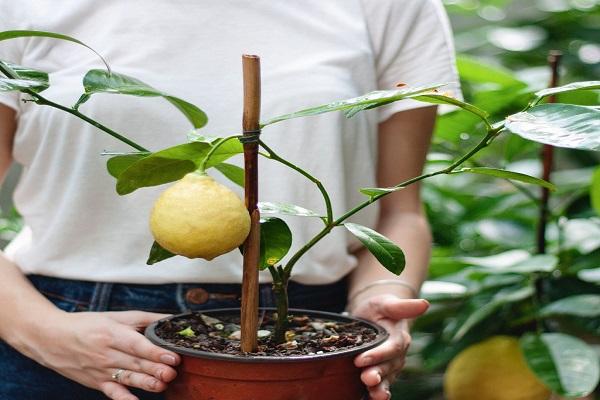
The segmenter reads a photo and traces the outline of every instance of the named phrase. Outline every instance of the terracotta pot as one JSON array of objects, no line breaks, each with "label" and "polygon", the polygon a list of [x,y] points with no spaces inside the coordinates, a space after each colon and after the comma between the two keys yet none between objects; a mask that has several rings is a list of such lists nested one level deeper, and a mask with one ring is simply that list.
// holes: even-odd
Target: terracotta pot
[{"label": "terracotta pot", "polygon": [[[362,400],[367,393],[360,379],[360,369],[354,366],[353,361],[356,355],[380,344],[387,339],[387,333],[382,328],[367,321],[331,313],[303,310],[289,310],[295,314],[301,314],[343,322],[359,321],[370,326],[378,332],[377,340],[351,349],[317,355],[281,357],[265,356],[240,356],[212,353],[174,346],[159,338],[155,333],[156,322],[146,328],[146,336],[154,343],[182,355],[182,362],[178,370],[178,377],[169,386],[166,393],[167,400],[339,400]],[[239,309],[204,310],[201,313],[216,317],[225,314],[239,314]]]}]

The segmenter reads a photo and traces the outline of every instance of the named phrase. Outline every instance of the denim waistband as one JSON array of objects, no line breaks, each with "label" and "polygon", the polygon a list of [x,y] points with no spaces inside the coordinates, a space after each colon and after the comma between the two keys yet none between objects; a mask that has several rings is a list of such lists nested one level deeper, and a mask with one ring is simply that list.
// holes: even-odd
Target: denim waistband
[{"label": "denim waistband", "polygon": [[[197,311],[215,308],[240,307],[241,284],[189,284],[185,283],[153,285],[94,282],[56,278],[39,275],[28,275],[29,280],[37,289],[58,307],[68,312],[83,311],[113,311],[136,310],[175,314],[190,311]],[[341,312],[345,308],[347,296],[347,278],[331,284],[325,285],[305,285],[292,281],[288,287],[290,307],[336,312]],[[275,307],[275,298],[271,284],[260,284],[260,300],[261,307]]]}]

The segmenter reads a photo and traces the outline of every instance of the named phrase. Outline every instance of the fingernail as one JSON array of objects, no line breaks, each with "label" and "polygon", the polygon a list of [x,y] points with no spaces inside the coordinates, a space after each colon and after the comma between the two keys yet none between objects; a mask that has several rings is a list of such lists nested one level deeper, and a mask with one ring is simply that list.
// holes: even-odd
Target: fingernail
[{"label": "fingernail", "polygon": [[372,364],[372,358],[370,357],[363,357],[361,360],[361,365],[363,366],[367,366]]},{"label": "fingernail", "polygon": [[387,399],[391,399],[391,392],[388,390],[386,390],[385,393],[386,393]]},{"label": "fingernail", "polygon": [[376,373],[376,383],[374,384],[377,384],[381,383],[382,379],[382,377],[380,373],[378,373],[380,372]]},{"label": "fingernail", "polygon": [[174,365],[176,364],[176,360],[174,356],[168,354],[164,354],[160,356],[160,358],[161,362],[172,365]]}]

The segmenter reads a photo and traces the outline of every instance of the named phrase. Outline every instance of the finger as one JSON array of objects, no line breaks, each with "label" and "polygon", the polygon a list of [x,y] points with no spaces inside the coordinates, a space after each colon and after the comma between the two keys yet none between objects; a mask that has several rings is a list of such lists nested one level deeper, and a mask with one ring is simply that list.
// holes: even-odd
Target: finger
[{"label": "finger", "polygon": [[385,362],[372,367],[365,368],[361,373],[361,380],[366,386],[371,387],[378,385],[385,379],[386,379],[397,370],[402,369],[403,363],[395,360],[393,361]]},{"label": "finger", "polygon": [[119,376],[118,381],[120,383],[127,386],[134,387],[147,391],[154,392],[160,392],[166,390],[166,384],[157,379],[152,376],[146,374],[128,370],[124,370]]},{"label": "finger", "polygon": [[134,396],[129,390],[122,385],[114,382],[107,381],[100,385],[100,390],[109,398],[113,400],[139,400],[138,397]]},{"label": "finger", "polygon": [[360,355],[355,358],[355,365],[358,367],[367,367],[382,363],[387,361],[404,359],[408,348],[410,344],[410,339],[396,337],[392,337],[381,345]]},{"label": "finger", "polygon": [[121,368],[127,370],[144,373],[155,377],[163,382],[168,383],[175,379],[177,373],[175,369],[165,365],[162,363],[158,363],[126,354],[120,351],[112,350],[108,355],[112,361],[110,367],[117,369]]},{"label": "finger", "polygon": [[123,330],[119,341],[114,343],[114,348],[136,357],[173,366],[179,365],[180,357],[175,353],[164,349],[153,344],[141,334],[132,330]]},{"label": "finger", "polygon": [[153,322],[170,316],[169,314],[153,313],[149,312],[135,311],[121,311],[117,312],[107,312],[106,315],[118,322],[137,328],[144,328]]},{"label": "finger", "polygon": [[376,386],[368,388],[369,396],[370,400],[387,400],[391,399],[391,393],[389,388],[390,386],[388,381],[384,379],[381,383]]},{"label": "finger", "polygon": [[371,307],[379,314],[387,318],[395,320],[416,318],[426,312],[429,307],[429,302],[424,299],[408,299],[390,298],[388,297],[384,299],[374,298],[369,300]]}]

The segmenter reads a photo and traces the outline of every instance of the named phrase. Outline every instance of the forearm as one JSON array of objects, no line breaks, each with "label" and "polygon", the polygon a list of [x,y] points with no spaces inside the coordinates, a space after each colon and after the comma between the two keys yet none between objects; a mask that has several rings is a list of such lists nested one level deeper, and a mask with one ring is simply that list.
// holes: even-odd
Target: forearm
[{"label": "forearm", "polygon": [[0,252],[0,288],[0,338],[27,355],[29,353],[26,342],[37,334],[40,326],[44,326],[45,320],[50,325],[53,318],[63,313],[35,289],[16,265],[7,259],[4,254]]},{"label": "forearm", "polygon": [[366,286],[375,281],[393,279],[400,279],[407,283],[418,291],[422,283],[426,279],[430,255],[431,241],[431,235],[427,219],[422,213],[408,212],[398,212],[391,215],[382,215],[378,224],[376,230],[397,244],[405,252],[406,262],[406,267],[399,277],[388,271],[364,248],[357,253],[358,265],[350,276],[349,297],[355,303],[363,300],[375,294],[388,293],[397,295],[403,298],[414,298],[414,293],[406,287],[399,285],[378,285],[363,291]]}]

